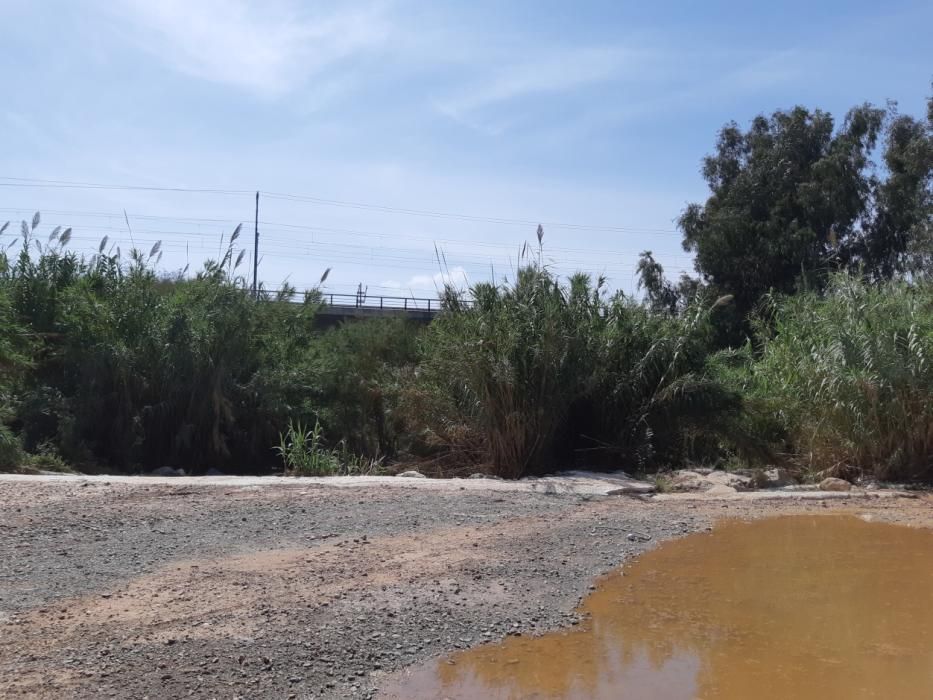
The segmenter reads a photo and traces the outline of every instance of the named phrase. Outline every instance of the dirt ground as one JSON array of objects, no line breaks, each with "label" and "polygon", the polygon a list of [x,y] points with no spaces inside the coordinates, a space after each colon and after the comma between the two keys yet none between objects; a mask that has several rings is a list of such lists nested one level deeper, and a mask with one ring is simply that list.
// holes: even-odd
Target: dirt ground
[{"label": "dirt ground", "polygon": [[667,539],[709,528],[720,518],[750,518],[781,514],[846,512],[914,526],[933,527],[933,501],[928,494],[910,498],[735,500],[663,500],[571,493],[399,488],[381,484],[342,489],[320,484],[173,484],[124,481],[54,482],[40,480],[0,481],[0,697],[71,698],[375,698],[394,672],[434,656],[518,633],[531,634],[578,622],[574,609],[598,575]]}]

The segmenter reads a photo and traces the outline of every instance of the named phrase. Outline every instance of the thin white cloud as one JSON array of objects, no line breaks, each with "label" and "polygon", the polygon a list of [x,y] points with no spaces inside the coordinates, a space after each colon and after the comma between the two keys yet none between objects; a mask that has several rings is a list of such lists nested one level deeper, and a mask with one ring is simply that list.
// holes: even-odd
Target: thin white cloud
[{"label": "thin white cloud", "polygon": [[482,128],[472,116],[485,108],[529,95],[565,92],[584,86],[606,82],[643,70],[652,58],[651,54],[643,51],[616,47],[586,47],[546,53],[494,70],[492,75],[474,83],[453,96],[435,102],[436,109],[441,113],[472,128]]},{"label": "thin white cloud", "polygon": [[380,45],[389,34],[388,22],[378,4],[359,4],[327,14],[309,16],[298,11],[297,6],[282,1],[232,0],[127,0],[123,4],[106,6],[130,25],[132,37],[140,47],[156,55],[176,70],[201,79],[232,85],[265,95],[278,95],[294,89],[310,76],[335,62],[361,51]]},{"label": "thin white cloud", "polygon": [[800,79],[805,72],[820,64],[820,57],[816,51],[805,51],[791,49],[766,53],[757,57],[748,64],[729,73],[717,86],[724,91],[743,92],[766,89],[783,84],[787,84]]},{"label": "thin white cloud", "polygon": [[458,289],[465,289],[469,284],[469,279],[466,270],[460,266],[456,266],[445,272],[439,272],[432,275],[416,275],[410,278],[404,286],[406,288],[416,290],[427,290],[434,289],[439,291],[444,289],[448,285]]},{"label": "thin white cloud", "polygon": [[618,128],[625,123],[648,120],[659,114],[678,112],[685,113],[695,105],[730,100],[763,92],[803,79],[810,66],[825,63],[826,56],[818,52],[792,49],[776,51],[737,51],[689,50],[678,61],[690,67],[671,71],[659,79],[654,90],[633,91],[632,99],[603,105],[597,110],[589,110],[571,122],[554,124],[535,132],[534,136],[541,144],[565,144],[584,139],[587,135]]}]

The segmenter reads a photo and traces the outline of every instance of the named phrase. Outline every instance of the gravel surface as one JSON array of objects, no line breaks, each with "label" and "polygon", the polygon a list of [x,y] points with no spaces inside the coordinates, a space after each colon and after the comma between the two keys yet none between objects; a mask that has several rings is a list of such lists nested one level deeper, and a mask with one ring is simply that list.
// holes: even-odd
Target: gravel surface
[{"label": "gravel surface", "polygon": [[536,633],[576,623],[575,607],[599,574],[668,538],[711,527],[717,518],[850,509],[884,519],[930,526],[930,499],[876,498],[858,501],[702,502],[652,502],[629,497],[483,490],[402,489],[376,485],[350,489],[308,484],[255,486],[111,482],[35,481],[0,482],[0,697],[237,698],[312,698],[375,697],[387,674],[434,656],[517,633]]}]

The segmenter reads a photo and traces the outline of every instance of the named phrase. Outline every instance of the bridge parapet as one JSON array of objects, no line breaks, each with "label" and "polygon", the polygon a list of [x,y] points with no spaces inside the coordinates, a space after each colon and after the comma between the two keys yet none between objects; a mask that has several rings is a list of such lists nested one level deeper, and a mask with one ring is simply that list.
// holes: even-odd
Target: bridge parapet
[{"label": "bridge parapet", "polygon": [[416,311],[431,313],[437,313],[441,307],[441,301],[436,298],[421,298],[406,296],[371,296],[367,294],[336,294],[326,293],[322,295],[322,299],[327,306],[338,308],[350,308],[376,310]]},{"label": "bridge parapet", "polygon": [[325,293],[320,296],[323,303],[318,312],[318,318],[324,324],[354,318],[401,317],[428,323],[441,311],[442,305],[440,299],[394,296],[375,296],[356,294],[335,294]]}]

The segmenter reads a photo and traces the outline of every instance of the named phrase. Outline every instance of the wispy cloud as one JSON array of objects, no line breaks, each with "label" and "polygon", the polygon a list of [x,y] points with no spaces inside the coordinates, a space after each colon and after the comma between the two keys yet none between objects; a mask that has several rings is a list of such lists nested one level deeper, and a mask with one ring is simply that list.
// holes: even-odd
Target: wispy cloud
[{"label": "wispy cloud", "polygon": [[269,96],[279,95],[297,87],[310,76],[335,62],[364,50],[379,46],[390,33],[389,23],[379,4],[355,4],[353,8],[311,16],[287,2],[250,0],[129,0],[123,5],[105,5],[132,28],[131,37],[142,48],[159,57],[176,70],[198,78],[231,85]]},{"label": "wispy cloud", "polygon": [[453,95],[435,102],[436,109],[441,113],[459,122],[475,128],[482,128],[475,115],[482,110],[523,97],[566,92],[586,86],[616,80],[645,68],[645,63],[651,60],[651,54],[638,50],[616,47],[585,47],[553,51],[544,56],[537,55],[527,60],[492,69],[489,74]]},{"label": "wispy cloud", "polygon": [[655,62],[649,85],[636,86],[627,90],[627,100],[605,100],[597,108],[581,111],[574,120],[550,124],[533,132],[538,144],[565,144],[583,141],[592,135],[618,129],[623,125],[638,122],[646,124],[656,119],[658,115],[687,114],[698,105],[726,103],[749,98],[758,93],[766,93],[804,79],[826,60],[827,56],[814,50],[720,50],[703,48],[684,50],[681,54],[670,53],[669,57],[677,57],[666,66],[661,62]]},{"label": "wispy cloud", "polygon": [[765,90],[783,84],[789,84],[796,80],[800,80],[808,71],[813,71],[826,56],[817,50],[786,49],[757,55],[748,63],[727,74],[715,87],[724,92],[748,92]]}]

